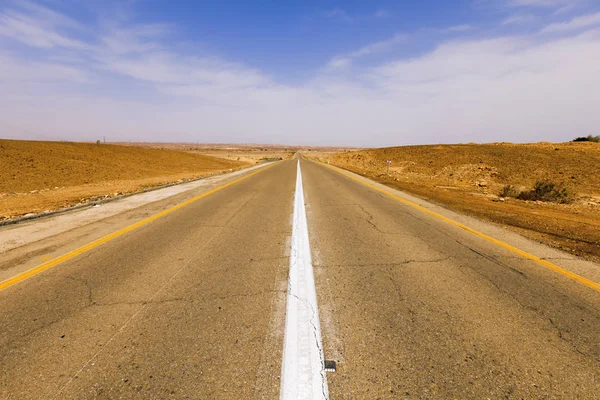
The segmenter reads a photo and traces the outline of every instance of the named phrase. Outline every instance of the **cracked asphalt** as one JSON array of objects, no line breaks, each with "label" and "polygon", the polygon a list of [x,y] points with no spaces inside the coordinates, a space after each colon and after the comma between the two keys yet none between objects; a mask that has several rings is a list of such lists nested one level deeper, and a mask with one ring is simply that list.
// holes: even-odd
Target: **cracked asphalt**
[{"label": "cracked asphalt", "polygon": [[325,356],[338,361],[338,372],[327,375],[331,399],[577,399],[597,399],[600,391],[600,293],[532,263],[460,229],[440,221],[315,163],[302,163],[310,239],[315,272]]},{"label": "cracked asphalt", "polygon": [[[278,399],[279,393],[296,161],[285,161],[5,290],[0,293],[0,399]],[[600,293],[392,199],[316,163],[301,160],[303,183],[325,358],[338,361],[337,372],[327,374],[330,399],[597,399],[600,392]],[[108,229],[155,213],[174,203],[173,199],[62,234],[7,253],[0,267],[7,272],[20,263],[36,263],[50,248],[53,254],[106,234]]]},{"label": "cracked asphalt", "polygon": [[296,169],[295,162],[287,162],[218,192],[30,279],[0,292],[0,398],[11,399],[165,399],[188,399],[277,398],[279,390],[292,211]]}]

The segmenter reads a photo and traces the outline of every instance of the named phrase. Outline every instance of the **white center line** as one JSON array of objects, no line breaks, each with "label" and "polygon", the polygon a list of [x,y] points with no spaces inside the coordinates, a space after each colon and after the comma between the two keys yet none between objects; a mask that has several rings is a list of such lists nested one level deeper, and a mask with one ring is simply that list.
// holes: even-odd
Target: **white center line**
[{"label": "white center line", "polygon": [[310,250],[300,164],[298,160],[294,207],[292,241],[287,298],[286,320],[281,378],[280,400],[325,400],[329,398],[326,374],[324,367],[324,359],[311,255]]}]

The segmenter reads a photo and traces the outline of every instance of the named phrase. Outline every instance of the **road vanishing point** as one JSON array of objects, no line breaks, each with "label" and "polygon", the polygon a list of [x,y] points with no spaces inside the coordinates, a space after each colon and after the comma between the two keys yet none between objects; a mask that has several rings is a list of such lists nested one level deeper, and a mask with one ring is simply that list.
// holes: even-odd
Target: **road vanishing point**
[{"label": "road vanishing point", "polygon": [[[452,212],[339,169],[297,156],[181,193],[3,252],[0,259],[0,399],[548,399],[600,399],[600,266],[538,244],[505,229]],[[21,224],[0,229],[0,235],[12,235]],[[28,221],[31,230],[40,221]]]}]

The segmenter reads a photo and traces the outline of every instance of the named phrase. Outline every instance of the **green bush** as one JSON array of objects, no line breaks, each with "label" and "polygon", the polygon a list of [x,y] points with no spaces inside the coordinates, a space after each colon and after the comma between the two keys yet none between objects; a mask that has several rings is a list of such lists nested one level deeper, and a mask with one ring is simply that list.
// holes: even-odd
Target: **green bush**
[{"label": "green bush", "polygon": [[522,200],[553,202],[563,204],[570,203],[573,199],[573,195],[569,192],[567,188],[557,185],[555,183],[548,181],[538,181],[534,186],[533,190],[528,191],[524,191],[518,194],[515,198]]},{"label": "green bush", "polygon": [[505,185],[499,194],[499,197],[503,198],[510,197],[515,197],[519,195],[519,193],[515,187],[511,185]]},{"label": "green bush", "polygon": [[596,143],[600,142],[600,136],[595,136],[589,135],[586,137],[577,137],[577,138],[572,141],[574,142],[596,142]]}]

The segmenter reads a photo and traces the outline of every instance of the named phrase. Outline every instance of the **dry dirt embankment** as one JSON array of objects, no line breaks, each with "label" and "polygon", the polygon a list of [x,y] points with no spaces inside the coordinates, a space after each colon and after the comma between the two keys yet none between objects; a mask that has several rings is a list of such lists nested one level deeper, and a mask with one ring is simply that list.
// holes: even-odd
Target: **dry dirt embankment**
[{"label": "dry dirt embankment", "polygon": [[212,175],[242,168],[250,164],[244,162],[228,160],[177,151],[139,148],[114,145],[62,142],[52,142],[0,140],[0,219],[12,218],[29,213],[56,209],[90,201],[138,191],[150,187]]},{"label": "dry dirt embankment", "polygon": [[[371,178],[388,185],[409,192],[459,211],[504,225],[528,237],[579,255],[600,261],[600,144],[593,143],[533,144],[499,144],[471,145],[406,146],[335,154],[320,159],[335,165]],[[513,185],[517,191],[529,190],[539,181],[550,181],[566,188],[572,195],[572,204],[559,204],[537,201],[526,201],[509,198],[504,199],[497,196],[506,185]],[[386,160],[392,160],[389,177],[386,173]]]}]

